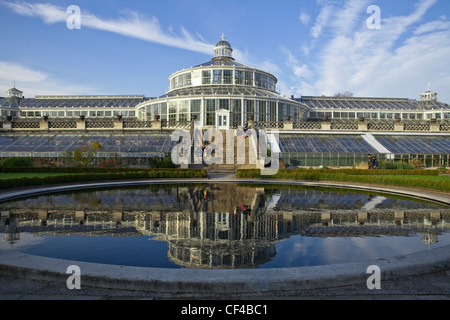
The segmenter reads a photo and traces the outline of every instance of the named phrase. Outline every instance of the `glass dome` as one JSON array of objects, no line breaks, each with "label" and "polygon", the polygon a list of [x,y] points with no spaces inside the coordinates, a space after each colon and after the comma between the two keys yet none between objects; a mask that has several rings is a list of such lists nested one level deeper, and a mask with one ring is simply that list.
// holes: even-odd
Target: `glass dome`
[{"label": "glass dome", "polygon": [[[214,48],[214,56],[211,60],[196,66],[176,72],[169,77],[169,91],[164,95],[141,104],[137,107],[139,120],[153,120],[158,115],[162,121],[190,121],[195,118],[200,127],[214,127],[221,128],[234,125],[243,126],[251,117],[256,121],[284,121],[285,117],[290,116],[294,121],[305,118],[307,109],[305,105],[297,101],[281,96],[276,87],[278,80],[274,75],[236,61],[232,56],[233,49],[223,35],[221,39]],[[225,118],[227,123],[223,124]]]},{"label": "glass dome", "polygon": [[246,65],[236,61],[232,56],[233,50],[229,42],[225,41],[222,35],[222,40],[218,42],[214,50],[214,56],[210,61],[191,68],[176,72],[169,77],[169,81],[170,87],[169,92],[183,88],[201,86],[212,86],[216,85],[221,86],[226,85],[247,86],[259,88],[275,92],[277,92],[276,85],[278,81],[276,77],[269,73]]}]

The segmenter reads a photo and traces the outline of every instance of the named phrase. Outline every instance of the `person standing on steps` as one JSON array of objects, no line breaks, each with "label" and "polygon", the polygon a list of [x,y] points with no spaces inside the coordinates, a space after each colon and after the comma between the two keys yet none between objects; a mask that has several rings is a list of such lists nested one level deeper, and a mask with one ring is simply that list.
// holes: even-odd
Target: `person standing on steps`
[{"label": "person standing on steps", "polygon": [[374,168],[374,163],[375,165],[374,159],[370,153],[368,156],[368,168],[369,170]]},{"label": "person standing on steps", "polygon": [[374,155],[372,158],[373,160],[374,165],[373,163],[373,169],[377,169],[378,165],[378,161]]}]

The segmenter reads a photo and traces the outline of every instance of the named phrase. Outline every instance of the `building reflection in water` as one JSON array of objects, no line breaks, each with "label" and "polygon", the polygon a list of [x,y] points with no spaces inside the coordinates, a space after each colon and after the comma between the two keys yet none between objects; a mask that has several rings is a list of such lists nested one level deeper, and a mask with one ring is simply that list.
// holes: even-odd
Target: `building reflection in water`
[{"label": "building reflection in water", "polygon": [[0,231],[4,240],[12,245],[20,241],[20,232],[26,232],[41,236],[55,235],[112,236],[132,236],[153,235],[156,240],[167,241],[169,245],[168,254],[170,259],[179,266],[191,268],[254,268],[271,260],[276,254],[276,243],[293,235],[320,237],[409,236],[420,232],[423,243],[430,244],[438,241],[438,236],[448,230],[450,212],[447,207],[425,202],[348,191],[298,187],[264,186],[254,186],[225,183],[170,186],[154,186],[61,193],[11,201],[0,205],[1,215]]}]

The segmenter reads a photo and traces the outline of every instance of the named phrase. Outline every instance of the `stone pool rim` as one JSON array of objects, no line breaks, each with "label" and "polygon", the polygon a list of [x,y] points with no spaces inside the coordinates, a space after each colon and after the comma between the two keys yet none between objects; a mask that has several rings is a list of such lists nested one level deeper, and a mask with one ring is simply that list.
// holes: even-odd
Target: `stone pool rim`
[{"label": "stone pool rim", "polygon": [[[81,285],[103,288],[130,290],[140,290],[174,296],[193,295],[200,296],[250,294],[285,294],[296,291],[354,285],[365,287],[368,277],[367,268],[372,265],[380,266],[382,281],[422,275],[450,269],[450,245],[413,253],[366,261],[307,267],[260,269],[205,270],[201,269],[171,269],[109,265],[50,258],[0,250],[0,271],[2,275],[28,279],[60,282],[64,288],[67,279],[70,275],[65,272],[70,265],[78,265],[81,270]],[[443,204],[450,205],[450,195],[420,190],[410,190],[402,188],[360,185],[341,183],[294,181],[247,179],[235,179],[218,178],[212,179],[162,180],[148,180],[101,182],[62,185],[23,189],[0,193],[0,202],[42,194],[96,188],[122,187],[155,184],[239,183],[281,185],[298,185],[316,187],[328,187],[360,190],[402,195]]]},{"label": "stone pool rim", "polygon": [[0,203],[11,200],[27,197],[57,192],[61,192],[87,189],[124,187],[129,186],[139,186],[155,184],[196,184],[235,183],[261,185],[289,185],[315,187],[325,187],[377,192],[389,194],[398,195],[434,202],[450,206],[450,194],[431,190],[419,189],[410,189],[390,186],[370,185],[362,185],[351,183],[321,182],[315,181],[305,181],[261,179],[237,179],[216,178],[212,179],[168,179],[162,180],[158,179],[150,180],[126,180],[114,181],[92,182],[32,187],[19,188],[13,191],[0,191]]}]

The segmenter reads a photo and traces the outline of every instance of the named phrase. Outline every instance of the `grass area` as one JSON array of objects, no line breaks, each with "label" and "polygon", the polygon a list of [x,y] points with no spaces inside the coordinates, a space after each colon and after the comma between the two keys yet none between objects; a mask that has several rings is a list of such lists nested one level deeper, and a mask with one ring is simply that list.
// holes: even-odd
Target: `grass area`
[{"label": "grass area", "polygon": [[435,176],[417,175],[384,175],[387,177],[400,177],[412,179],[420,179],[429,180],[442,181],[446,181],[450,182],[450,176]]},{"label": "grass area", "polygon": [[[9,189],[19,187],[39,186],[59,184],[100,181],[140,180],[143,179],[172,179],[195,178],[207,178],[206,170],[192,169],[181,170],[177,169],[159,169],[137,170],[102,170],[100,169],[80,171],[72,169],[61,169],[62,172],[48,172],[52,169],[45,168],[39,172],[29,172],[32,170],[16,170],[5,173],[0,173],[0,189]],[[32,168],[38,171],[38,169]]]},{"label": "grass area", "polygon": [[65,175],[63,176],[79,174],[80,173],[0,173],[0,178],[1,180],[8,179],[25,178],[38,177],[38,178],[54,176],[60,176]]},{"label": "grass area", "polygon": [[350,183],[373,184],[411,188],[429,190],[434,190],[444,192],[450,192],[450,178],[446,176],[440,176],[438,170],[360,170],[356,169],[342,170],[332,170],[328,169],[316,170],[294,169],[280,169],[277,174],[270,176],[261,176],[260,170],[250,169],[248,170],[237,170],[237,177],[242,178],[250,178],[281,179],[304,181],[352,182]]},{"label": "grass area", "polygon": [[[261,176],[259,169],[250,169],[248,170],[237,170],[237,178],[243,178],[286,179],[290,180],[346,182],[395,186],[450,192],[450,176],[439,175],[439,171],[435,170],[362,170],[355,169],[341,170],[324,169],[320,170],[296,169],[283,169],[273,176]],[[91,171],[84,169],[78,171],[74,169],[66,170],[71,172],[49,172],[53,169],[28,168],[28,170],[0,173],[0,189],[61,183],[94,181],[161,178],[207,178],[206,171],[202,170],[167,169],[148,169],[144,171],[129,169],[114,170],[107,172],[110,170],[92,169]]]}]

